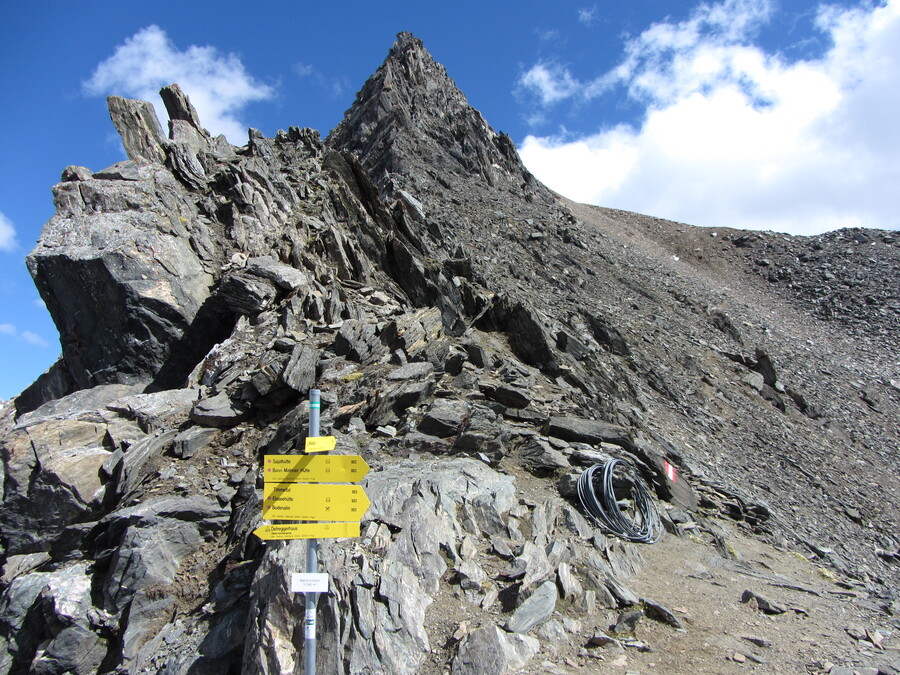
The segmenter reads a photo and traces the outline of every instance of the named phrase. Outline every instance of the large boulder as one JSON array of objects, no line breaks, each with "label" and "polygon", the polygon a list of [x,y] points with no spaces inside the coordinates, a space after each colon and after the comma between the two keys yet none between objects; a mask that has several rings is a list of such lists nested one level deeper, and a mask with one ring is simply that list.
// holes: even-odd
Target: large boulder
[{"label": "large boulder", "polygon": [[168,360],[174,345],[185,334],[210,292],[214,279],[191,246],[192,231],[200,228],[198,208],[181,183],[165,167],[140,158],[126,162],[128,171],[98,173],[91,180],[62,182],[54,188],[57,213],[45,226],[38,244],[27,258],[27,266],[59,330],[64,359],[77,388],[87,388],[97,384],[150,382]]}]

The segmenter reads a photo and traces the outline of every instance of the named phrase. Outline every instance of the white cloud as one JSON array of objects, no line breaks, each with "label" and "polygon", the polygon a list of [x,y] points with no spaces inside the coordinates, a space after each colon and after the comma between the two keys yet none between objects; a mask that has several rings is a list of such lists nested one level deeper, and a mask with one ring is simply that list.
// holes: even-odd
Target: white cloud
[{"label": "white cloud", "polygon": [[303,62],[299,62],[293,65],[294,72],[301,78],[310,78],[320,87],[328,91],[332,98],[339,98],[349,88],[349,84],[346,78],[341,78],[327,77],[312,65]]},{"label": "white cloud", "polygon": [[18,246],[16,236],[16,232],[13,223],[0,211],[0,251],[6,251],[11,252],[16,250]]},{"label": "white cloud", "polygon": [[314,76],[315,72],[315,68],[311,65],[303,62],[299,62],[293,65],[294,72],[301,78],[305,77]]},{"label": "white cloud", "polygon": [[247,127],[237,118],[248,103],[273,98],[274,88],[258,81],[247,73],[240,59],[234,54],[222,54],[214,47],[191,46],[180,52],[160,27],[153,25],[141,30],[117,47],[113,55],[99,64],[90,79],[83,83],[85,92],[91,95],[117,95],[144,99],[153,102],[161,121],[168,119],[158,94],[159,88],[176,82],[190,98],[204,126],[214,135],[223,134],[234,144],[246,143]]},{"label": "white cloud", "polygon": [[587,26],[591,26],[598,18],[598,9],[596,5],[589,8],[580,8],[577,13],[579,22]]},{"label": "white cloud", "polygon": [[26,342],[33,345],[41,347],[50,347],[49,343],[43,338],[37,334],[29,330],[23,330],[20,334],[21,338]]},{"label": "white cloud", "polygon": [[684,22],[655,24],[628,43],[619,66],[590,81],[577,81],[565,67],[537,64],[522,76],[519,86],[534,93],[545,114],[565,100],[575,104],[599,97],[615,85],[625,87],[630,98],[645,105],[645,114],[637,126],[618,125],[584,137],[528,135],[520,152],[528,168],[550,187],[576,200],[642,212],[700,225],[779,230],[807,234],[848,226],[900,228],[895,186],[900,183],[900,130],[895,121],[900,95],[900,0],[889,0],[884,6],[852,9],[820,8],[816,25],[833,43],[821,58],[791,62],[751,44],[756,30],[773,15],[768,1],[728,0],[716,5],[702,5]]},{"label": "white cloud", "polygon": [[554,63],[539,63],[532,67],[520,78],[519,85],[523,89],[532,91],[539,97],[542,104],[547,105],[558,102],[576,95],[584,89],[584,85],[573,77],[565,67]]},{"label": "white cloud", "polygon": [[0,335],[7,335],[32,345],[44,348],[51,346],[44,338],[30,330],[24,330],[20,331],[14,324],[2,323],[0,326]]}]

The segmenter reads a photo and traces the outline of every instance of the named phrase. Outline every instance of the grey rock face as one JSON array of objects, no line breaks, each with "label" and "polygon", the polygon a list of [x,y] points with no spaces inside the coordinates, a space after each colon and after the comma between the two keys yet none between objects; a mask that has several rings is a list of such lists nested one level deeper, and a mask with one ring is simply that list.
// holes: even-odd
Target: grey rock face
[{"label": "grey rock face", "polygon": [[36,249],[27,257],[27,265],[59,329],[66,366],[79,389],[106,383],[149,382],[166,362],[176,341],[183,335],[210,294],[213,279],[190,246],[190,231],[186,224],[198,221],[198,210],[183,187],[159,165],[134,160],[129,180],[93,180],[62,183],[55,188],[57,214],[45,227]]},{"label": "grey rock face", "polygon": [[552,417],[547,427],[548,434],[565,440],[599,445],[603,443],[610,443],[629,447],[633,444],[627,436],[627,430],[617,425],[602,421],[562,417]]},{"label": "grey rock face", "polygon": [[224,391],[210,398],[199,401],[194,405],[191,411],[191,418],[196,422],[205,426],[222,427],[227,427],[235,425],[249,416],[249,410],[244,406],[232,400]]},{"label": "grey rock face", "polygon": [[[0,512],[0,523],[6,536],[7,553],[23,553],[41,549],[47,545],[47,537],[57,534],[68,525],[99,512],[105,497],[108,480],[100,471],[110,454],[105,446],[107,424],[74,420],[43,421],[17,431],[3,441],[5,482],[4,508]],[[36,501],[43,506],[39,509],[34,508]]]},{"label": "grey rock face", "polygon": [[[347,116],[328,138],[332,145],[359,155],[365,168],[374,176],[417,171],[420,158],[407,147],[412,140],[408,132],[423,116],[426,122],[422,127],[434,152],[427,160],[437,171],[474,173],[491,183],[504,179],[516,185],[533,180],[522,166],[510,138],[494,131],[477,111],[471,108],[462,94],[449,78],[444,68],[433,60],[420,41],[409,33],[400,33],[386,60],[361,90]],[[407,192],[404,201],[417,218],[423,218],[421,205],[417,208]],[[442,111],[444,125],[434,125],[431,118],[436,108]]]},{"label": "grey rock face", "polygon": [[437,399],[423,418],[418,427],[420,432],[443,438],[458,434],[469,416],[469,408],[464,402],[441,399]]},{"label": "grey rock face", "polygon": [[522,633],[527,632],[550,617],[555,609],[558,595],[555,583],[551,581],[546,581],[537,588],[516,610],[506,623],[505,628],[511,632]]},{"label": "grey rock face", "polygon": [[494,625],[474,631],[466,636],[460,646],[458,655],[453,662],[451,672],[455,675],[477,675],[490,672],[498,675],[515,672],[525,666],[531,657],[537,654],[540,649],[540,642],[535,638],[514,633],[509,635]]},{"label": "grey rock face", "polygon": [[141,159],[161,164],[165,161],[164,136],[154,109],[149,102],[112,96],[107,99],[110,115],[114,125],[122,138],[123,144],[130,159],[135,160]]}]

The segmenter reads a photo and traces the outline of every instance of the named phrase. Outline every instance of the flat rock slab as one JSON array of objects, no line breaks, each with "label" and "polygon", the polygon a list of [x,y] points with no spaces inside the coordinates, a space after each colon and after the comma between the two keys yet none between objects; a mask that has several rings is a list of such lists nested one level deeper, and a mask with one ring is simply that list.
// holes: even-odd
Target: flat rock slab
[{"label": "flat rock slab", "polygon": [[555,609],[558,596],[555,581],[549,580],[538,586],[534,593],[519,606],[507,622],[505,628],[509,631],[516,633],[525,633],[550,617]]},{"label": "flat rock slab", "polygon": [[248,409],[232,401],[224,391],[213,397],[199,401],[195,404],[190,414],[191,419],[201,425],[215,427],[231,427],[241,422],[249,416]]},{"label": "flat rock slab", "polygon": [[144,428],[152,426],[154,421],[164,418],[176,418],[186,419],[193,405],[199,397],[199,390],[185,388],[168,390],[146,394],[139,394],[123,397],[114,401],[107,405],[107,409],[134,417]]},{"label": "flat rock slab", "polygon": [[625,427],[603,421],[564,416],[555,416],[550,418],[547,427],[547,434],[571,442],[581,442],[593,445],[598,445],[605,442],[620,445],[627,448],[633,445]]},{"label": "flat rock slab", "polygon": [[496,626],[489,626],[475,631],[466,636],[460,645],[458,654],[452,665],[451,675],[482,675],[486,673],[501,675],[519,670],[525,666],[530,658],[540,651],[540,643],[537,639],[523,635],[506,633]]},{"label": "flat rock slab", "polygon": [[175,455],[183,459],[188,459],[201,449],[209,445],[210,441],[220,432],[216,429],[192,427],[177,434],[173,440],[173,450]]},{"label": "flat rock slab", "polygon": [[257,276],[267,279],[283,290],[292,291],[309,283],[308,277],[304,272],[268,256],[247,259],[246,267],[247,271]]},{"label": "flat rock slab", "polygon": [[434,366],[429,362],[413,362],[399,367],[388,375],[386,379],[395,381],[400,380],[420,379],[431,376],[434,371]]},{"label": "flat rock slab", "polygon": [[429,435],[444,438],[458,434],[469,415],[469,406],[463,401],[456,401],[448,399],[436,399],[429,410],[423,417],[418,427],[420,432]]},{"label": "flat rock slab", "polygon": [[660,604],[644,598],[641,601],[644,607],[644,612],[648,618],[671,626],[677,630],[682,631],[686,630],[683,624],[674,614],[671,610]]},{"label": "flat rock slab", "polygon": [[763,596],[746,589],[742,595],[741,602],[748,604],[752,607],[754,607],[767,614],[781,614],[787,611],[785,608],[772,602]]},{"label": "flat rock slab", "polygon": [[108,384],[78,391],[59,399],[48,402],[31,412],[21,415],[17,421],[16,428],[22,428],[49,420],[72,419],[86,413],[98,411],[117,400],[140,392],[145,385]]}]

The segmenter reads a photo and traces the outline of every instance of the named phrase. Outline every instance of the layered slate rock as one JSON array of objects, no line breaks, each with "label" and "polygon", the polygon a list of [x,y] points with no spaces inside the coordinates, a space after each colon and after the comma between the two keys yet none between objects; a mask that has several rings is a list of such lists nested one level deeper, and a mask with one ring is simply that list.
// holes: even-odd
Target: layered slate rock
[{"label": "layered slate rock", "polygon": [[[385,61],[358,93],[353,106],[328,138],[329,144],[355,154],[384,193],[400,199],[413,220],[425,222],[427,211],[415,194],[402,189],[405,185],[393,183],[395,175],[407,179],[420,173],[425,166],[430,172],[474,175],[491,185],[499,183],[542,189],[521,163],[511,139],[494,131],[477,110],[473,109],[442,66],[433,59],[420,40],[408,32],[399,34]],[[408,131],[418,127],[425,138],[417,140]],[[415,143],[421,143],[419,152],[413,149]]]},{"label": "layered slate rock", "polygon": [[193,199],[175,177],[160,164],[139,157],[128,162],[122,170],[86,180],[60,183],[54,189],[57,213],[45,227],[36,249],[28,256],[28,266],[58,327],[66,365],[78,388],[117,382],[149,382],[170,356],[174,344],[186,332],[210,294],[214,279],[191,245],[192,232],[201,217]]}]

